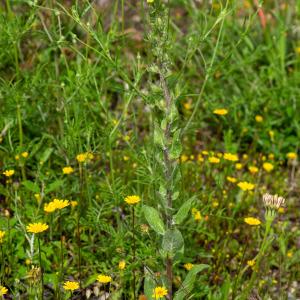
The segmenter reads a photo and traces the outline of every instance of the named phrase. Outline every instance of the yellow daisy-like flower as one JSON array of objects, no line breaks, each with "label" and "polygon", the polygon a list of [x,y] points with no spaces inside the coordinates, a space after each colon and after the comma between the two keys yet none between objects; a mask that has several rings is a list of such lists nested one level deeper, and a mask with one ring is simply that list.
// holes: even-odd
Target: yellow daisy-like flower
[{"label": "yellow daisy-like flower", "polygon": [[234,183],[237,182],[237,179],[233,177],[228,176],[226,177],[227,181]]},{"label": "yellow daisy-like flower", "polygon": [[202,218],[200,211],[196,208],[192,208],[191,213],[192,211],[193,216],[195,221],[200,221]]},{"label": "yellow daisy-like flower", "polygon": [[180,158],[181,162],[185,162],[188,161],[189,157],[187,155],[183,154],[180,156]]},{"label": "yellow daisy-like flower", "polygon": [[70,201],[71,206],[74,207],[78,205],[78,202],[76,201]]},{"label": "yellow daisy-like flower", "polygon": [[68,167],[64,167],[62,170],[64,175],[65,174],[68,175],[74,172],[74,169],[70,166],[66,166]]},{"label": "yellow daisy-like flower", "polygon": [[81,163],[85,162],[88,157],[87,158],[87,153],[81,153],[77,155],[76,158],[79,163]]},{"label": "yellow daisy-like flower", "polygon": [[223,156],[225,160],[234,161],[232,162],[238,161],[238,156],[236,154],[228,153],[224,153],[224,156]]},{"label": "yellow daisy-like flower", "polygon": [[127,204],[132,205],[139,203],[141,200],[139,196],[135,195],[130,195],[132,196],[127,196],[124,200]]},{"label": "yellow daisy-like flower", "polygon": [[4,175],[7,177],[12,177],[10,176],[14,175],[15,171],[12,169],[8,170],[7,170],[3,172],[3,176]]},{"label": "yellow daisy-like flower", "polygon": [[164,298],[164,295],[165,297],[168,293],[168,291],[165,287],[157,286],[159,287],[155,287],[154,292],[155,293],[151,296],[155,299],[159,299]]},{"label": "yellow daisy-like flower", "polygon": [[21,155],[23,158],[27,158],[29,155],[30,154],[26,151],[24,152],[22,152]]},{"label": "yellow daisy-like flower", "polygon": [[224,108],[219,108],[221,109],[215,109],[213,112],[214,114],[219,115],[226,115],[228,112],[228,110]]},{"label": "yellow daisy-like flower", "polygon": [[274,168],[273,164],[269,163],[270,162],[265,162],[263,165],[264,170],[268,172],[271,172]]},{"label": "yellow daisy-like flower", "polygon": [[260,115],[256,115],[255,117],[255,121],[259,123],[263,122],[263,117]]},{"label": "yellow daisy-like flower", "polygon": [[258,172],[258,168],[255,166],[249,166],[248,168],[251,174],[256,174]]},{"label": "yellow daisy-like flower", "polygon": [[293,160],[297,158],[297,153],[293,152],[288,152],[290,153],[287,153],[286,157],[289,159]]},{"label": "yellow daisy-like flower", "polygon": [[79,284],[78,282],[70,281],[66,281],[63,286],[64,289],[67,290],[73,291],[79,288]]},{"label": "yellow daisy-like flower", "polygon": [[126,264],[125,260],[121,260],[118,265],[118,267],[120,270],[124,270],[126,265]]},{"label": "yellow daisy-like flower", "polygon": [[244,219],[245,223],[247,223],[247,224],[252,226],[256,226],[261,224],[261,221],[259,219],[251,217],[248,217]]},{"label": "yellow daisy-like flower", "polygon": [[236,163],[235,166],[235,167],[237,170],[241,170],[243,167],[244,166],[240,163]]},{"label": "yellow daisy-like flower", "polygon": [[101,283],[106,284],[112,281],[112,277],[110,276],[101,274],[101,276],[100,274],[97,278],[97,281]]},{"label": "yellow daisy-like flower", "polygon": [[39,223],[33,223],[29,224],[26,228],[28,232],[36,234],[39,233],[46,231],[49,227],[47,224],[38,222]]},{"label": "yellow daisy-like flower", "polygon": [[1,285],[0,286],[0,296],[2,296],[6,294],[7,294],[8,290],[7,288]]},{"label": "yellow daisy-like flower", "polygon": [[254,184],[244,181],[245,182],[240,182],[236,185],[244,191],[246,191],[253,190],[255,186]]},{"label": "yellow daisy-like flower", "polygon": [[5,235],[5,231],[1,231],[0,229],[0,243],[4,242],[3,241],[3,239]]},{"label": "yellow daisy-like flower", "polygon": [[51,213],[55,211],[56,209],[56,207],[53,202],[51,202],[49,203],[44,205],[44,211],[48,213]]},{"label": "yellow daisy-like flower", "polygon": [[191,263],[186,263],[185,265],[184,263],[184,268],[189,271],[190,270],[192,269],[194,265]]},{"label": "yellow daisy-like flower", "polygon": [[212,156],[208,158],[209,162],[214,164],[218,164],[220,161],[220,159],[218,157]]},{"label": "yellow daisy-like flower", "polygon": [[209,155],[209,152],[205,150],[204,150],[200,153],[203,153],[201,154],[205,156]]},{"label": "yellow daisy-like flower", "polygon": [[248,266],[253,267],[255,264],[255,260],[248,260],[247,263]]},{"label": "yellow daisy-like flower", "polygon": [[54,199],[52,202],[56,209],[62,209],[70,205],[70,204],[69,200],[66,200]]},{"label": "yellow daisy-like flower", "polygon": [[295,50],[296,54],[300,54],[300,46],[299,46],[295,48]]}]

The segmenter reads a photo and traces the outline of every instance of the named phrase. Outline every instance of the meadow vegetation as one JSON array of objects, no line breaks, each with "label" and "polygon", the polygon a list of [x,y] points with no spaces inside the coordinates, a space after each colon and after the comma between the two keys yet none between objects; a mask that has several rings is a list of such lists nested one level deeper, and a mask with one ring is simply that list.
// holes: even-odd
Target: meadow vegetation
[{"label": "meadow vegetation", "polygon": [[45,1],[7,0],[0,3],[0,294],[3,299],[131,299],[135,300],[166,299],[170,300],[197,299],[219,300],[230,299],[300,299],[299,163],[300,115],[300,0],[251,1],[233,0],[212,1],[196,0],[149,0]]}]

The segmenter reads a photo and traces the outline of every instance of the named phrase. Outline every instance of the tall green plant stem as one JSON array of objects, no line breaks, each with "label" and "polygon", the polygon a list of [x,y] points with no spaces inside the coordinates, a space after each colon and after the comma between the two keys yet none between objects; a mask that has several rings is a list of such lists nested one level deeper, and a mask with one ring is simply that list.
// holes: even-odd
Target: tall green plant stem
[{"label": "tall green plant stem", "polygon": [[[267,218],[263,241],[262,242],[260,249],[258,253],[254,259],[255,261],[256,268],[260,268],[261,261],[269,246],[268,239],[271,229],[272,221],[273,223],[274,218],[270,219]],[[241,299],[247,299],[247,298],[251,292],[253,286],[256,278],[257,276],[257,272],[253,271],[248,285],[246,289],[244,291],[242,295]],[[245,267],[241,273],[241,277],[248,267],[249,266]]]},{"label": "tall green plant stem", "polygon": [[[171,185],[172,179],[172,163],[169,154],[169,150],[167,146],[163,150],[164,157],[165,171],[165,179],[167,184],[166,201],[167,205],[166,214],[166,222],[167,228],[170,228],[172,224],[172,195],[172,189]],[[160,83],[163,90],[165,100],[166,104],[166,115],[169,115],[171,110],[172,98],[169,92],[166,81],[164,75],[160,72]],[[169,285],[168,290],[168,295],[169,299],[172,299],[173,291],[172,293],[173,271],[173,261],[169,256],[166,260],[166,272],[168,280]],[[166,129],[164,131],[165,141],[169,142],[170,138],[171,123],[167,123]]]},{"label": "tall green plant stem", "polygon": [[[132,210],[132,224],[133,242],[133,264],[135,264],[136,258],[136,249],[135,232],[135,210],[133,205]],[[135,268],[134,266],[133,273],[133,292],[134,300],[136,300],[136,275]]]},{"label": "tall green plant stem", "polygon": [[44,298],[43,299],[44,291],[44,283],[43,270],[41,257],[41,253],[40,238],[38,234],[38,247],[39,257],[39,261],[41,276],[41,299],[43,300]]}]

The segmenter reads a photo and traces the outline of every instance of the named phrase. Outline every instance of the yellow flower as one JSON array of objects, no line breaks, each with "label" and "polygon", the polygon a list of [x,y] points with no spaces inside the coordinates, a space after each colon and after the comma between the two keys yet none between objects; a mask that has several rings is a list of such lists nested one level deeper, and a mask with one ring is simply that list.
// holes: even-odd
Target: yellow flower
[{"label": "yellow flower", "polygon": [[271,130],[268,132],[271,140],[273,141],[275,133],[273,133],[275,132]]},{"label": "yellow flower", "polygon": [[212,206],[214,207],[218,207],[219,206],[219,202],[217,201],[213,201]]},{"label": "yellow flower", "polygon": [[65,166],[62,170],[64,175],[65,174],[70,174],[74,172],[74,169],[72,167],[68,166],[66,168]]},{"label": "yellow flower", "polygon": [[203,156],[200,154],[198,154],[197,158],[198,162],[203,162],[204,160]]},{"label": "yellow flower", "polygon": [[271,163],[267,162],[266,161],[263,165],[264,170],[268,171],[266,172],[271,172],[274,168],[274,167]]},{"label": "yellow flower", "polygon": [[234,161],[238,161],[238,156],[235,154],[228,153],[224,153],[224,156],[223,156],[225,160]]},{"label": "yellow flower", "polygon": [[199,210],[195,208],[192,208],[192,213],[195,221],[200,221],[202,218],[201,214]]},{"label": "yellow flower", "polygon": [[153,298],[158,299],[162,298],[168,294],[168,290],[164,287],[161,287],[159,286],[154,289],[154,294],[152,296]]},{"label": "yellow flower", "polygon": [[1,231],[0,229],[0,243],[4,242],[3,241],[3,239],[5,235],[5,231]]},{"label": "yellow flower", "polygon": [[275,157],[273,153],[270,153],[268,156],[268,157],[270,160],[274,160],[274,156]]},{"label": "yellow flower", "polygon": [[50,227],[46,224],[42,223],[38,222],[40,223],[33,223],[29,224],[26,228],[28,232],[38,234],[36,233],[40,233],[48,229]]},{"label": "yellow flower", "polygon": [[253,190],[255,186],[255,185],[245,181],[241,182],[240,182],[236,185],[239,187],[244,191]]},{"label": "yellow flower", "polygon": [[85,162],[87,158],[87,154],[85,153],[80,153],[82,154],[78,154],[76,157],[77,161],[80,163],[81,163]]},{"label": "yellow flower", "polygon": [[63,287],[65,290],[69,290],[73,291],[79,288],[79,284],[78,282],[70,281],[66,281],[63,286]]},{"label": "yellow flower", "polygon": [[214,156],[212,156],[208,158],[209,162],[214,164],[218,164],[220,161],[220,159]]},{"label": "yellow flower", "polygon": [[90,152],[87,152],[86,155],[87,159],[92,160],[94,159],[94,154]]},{"label": "yellow flower", "polygon": [[226,179],[230,182],[234,183],[238,180],[237,179],[233,177],[227,176]]},{"label": "yellow flower", "polygon": [[248,266],[253,267],[255,264],[255,260],[248,260],[247,263]]},{"label": "yellow flower", "polygon": [[27,158],[29,154],[29,153],[25,151],[26,152],[22,152],[21,155],[23,158]]},{"label": "yellow flower", "polygon": [[110,276],[101,274],[101,276],[100,274],[97,278],[97,282],[98,280],[99,282],[104,284],[108,283],[112,281],[112,277]]},{"label": "yellow flower", "polygon": [[192,106],[192,102],[191,101],[187,101],[183,103],[183,106],[185,110],[191,110]]},{"label": "yellow flower", "polygon": [[296,54],[300,54],[300,46],[299,46],[295,48],[295,50]]},{"label": "yellow flower", "polygon": [[70,201],[71,206],[74,207],[78,205],[78,202],[76,201]]},{"label": "yellow flower", "polygon": [[184,162],[188,161],[189,157],[187,155],[183,154],[182,154],[180,158],[181,162]]},{"label": "yellow flower", "polygon": [[155,1],[153,0],[147,0],[147,3],[153,3]]},{"label": "yellow flower", "polygon": [[202,151],[202,155],[206,156],[210,153],[208,151],[204,150]]},{"label": "yellow flower", "polygon": [[286,210],[282,207],[279,207],[278,209],[278,213],[283,214],[285,211]]},{"label": "yellow flower", "polygon": [[249,166],[248,168],[251,174],[256,174],[258,172],[258,168],[255,166]]},{"label": "yellow flower", "polygon": [[212,112],[215,114],[220,115],[226,115],[228,112],[228,110],[224,108],[220,108],[222,109],[216,109]]},{"label": "yellow flower", "polygon": [[51,202],[49,203],[44,205],[44,211],[48,213],[51,213],[55,211],[56,209],[56,207],[53,202]]},{"label": "yellow flower", "polygon": [[2,296],[6,294],[7,294],[8,290],[7,288],[1,285],[0,286],[0,296]]},{"label": "yellow flower", "polygon": [[185,265],[184,263],[184,268],[189,271],[190,270],[192,269],[194,265],[191,263],[186,263]]},{"label": "yellow flower", "polygon": [[124,270],[126,265],[126,264],[125,260],[121,260],[118,265],[118,267],[120,270]]},{"label": "yellow flower", "polygon": [[255,117],[255,121],[259,123],[263,122],[263,117],[260,115],[256,115]]},{"label": "yellow flower", "polygon": [[9,170],[7,170],[2,173],[7,177],[12,177],[10,176],[14,175],[15,171],[11,169]]},{"label": "yellow flower", "polygon": [[244,166],[240,163],[236,163],[235,166],[235,167],[237,170],[241,170],[243,167]]},{"label": "yellow flower", "polygon": [[244,219],[245,223],[247,223],[249,225],[256,226],[261,224],[261,221],[259,219],[251,217],[248,217]]},{"label": "yellow flower", "polygon": [[247,154],[243,154],[243,159],[246,160],[248,159],[248,155]]},{"label": "yellow flower", "polygon": [[15,157],[16,160],[19,160],[20,158],[19,154],[18,156],[17,154]]},{"label": "yellow flower", "polygon": [[287,153],[286,157],[289,159],[293,160],[297,158],[297,153],[293,152],[288,152],[290,153]]},{"label": "yellow flower", "polygon": [[291,258],[293,256],[293,252],[292,251],[288,251],[290,252],[287,252],[287,257]]},{"label": "yellow flower", "polygon": [[70,204],[69,200],[66,200],[54,199],[52,202],[55,207],[55,209],[62,209],[70,205]]},{"label": "yellow flower", "polygon": [[139,203],[141,200],[139,196],[135,195],[130,195],[132,196],[127,196],[124,200],[127,204],[132,205]]},{"label": "yellow flower", "polygon": [[39,203],[41,200],[41,194],[37,193],[35,194],[34,195],[34,196],[37,202]]}]

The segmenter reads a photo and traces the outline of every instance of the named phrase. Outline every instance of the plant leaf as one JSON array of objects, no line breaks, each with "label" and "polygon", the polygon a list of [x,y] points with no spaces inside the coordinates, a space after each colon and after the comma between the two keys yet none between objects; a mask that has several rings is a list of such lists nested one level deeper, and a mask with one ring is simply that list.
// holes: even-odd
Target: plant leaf
[{"label": "plant leaf", "polygon": [[176,254],[184,245],[184,240],[181,233],[178,229],[169,229],[165,232],[162,243],[162,248],[165,253],[170,257],[173,258]]},{"label": "plant leaf", "polygon": [[192,269],[190,270],[182,284],[182,287],[175,293],[174,300],[180,300],[187,299],[187,295],[191,293],[193,288],[196,277],[198,273],[207,268],[209,268],[209,265],[205,264],[196,264],[198,265],[194,265]]},{"label": "plant leaf", "polygon": [[165,228],[162,220],[157,210],[151,207],[144,205],[143,208],[144,214],[146,219],[148,223],[154,231],[161,235],[164,235],[165,231]]},{"label": "plant leaf", "polygon": [[175,224],[181,224],[187,216],[188,214],[192,204],[195,198],[193,197],[192,197],[183,204],[178,211],[174,217],[174,220]]}]

